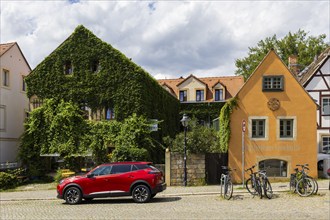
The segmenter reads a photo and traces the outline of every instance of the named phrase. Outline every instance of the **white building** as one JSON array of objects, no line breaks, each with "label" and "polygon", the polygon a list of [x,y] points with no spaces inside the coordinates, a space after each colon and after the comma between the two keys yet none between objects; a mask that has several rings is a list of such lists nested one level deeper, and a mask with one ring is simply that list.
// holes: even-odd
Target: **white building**
[{"label": "white building", "polygon": [[317,113],[317,134],[318,148],[318,152],[322,152],[323,148],[326,146],[330,146],[330,47],[328,47],[307,69],[300,74],[300,81],[306,90],[316,102],[319,106]]},{"label": "white building", "polygon": [[301,83],[305,89],[311,96],[315,100],[319,107],[317,113],[317,134],[318,170],[322,172],[321,176],[329,178],[327,171],[330,167],[330,150],[329,152],[330,144],[330,47],[328,47],[313,63],[308,66],[306,70],[302,71],[299,75]]},{"label": "white building", "polygon": [[29,110],[29,101],[26,94],[26,85],[23,79],[30,73],[31,69],[21,50],[16,42],[12,43],[0,44],[0,68],[1,72],[0,79],[0,149],[0,168],[13,167],[19,166],[17,156],[19,143],[19,139],[22,134],[24,129],[23,124]]}]

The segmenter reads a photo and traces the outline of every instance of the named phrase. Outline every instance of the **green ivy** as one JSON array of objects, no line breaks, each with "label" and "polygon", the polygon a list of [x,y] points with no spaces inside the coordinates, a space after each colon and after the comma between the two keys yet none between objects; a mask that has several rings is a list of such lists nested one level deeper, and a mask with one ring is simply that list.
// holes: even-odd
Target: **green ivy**
[{"label": "green ivy", "polygon": [[235,97],[226,102],[226,104],[221,108],[220,115],[220,121],[219,119],[220,127],[219,134],[220,146],[220,150],[222,153],[226,153],[228,152],[230,137],[231,133],[230,124],[230,120],[231,114],[234,108],[237,107],[237,98]]},{"label": "green ivy", "polygon": [[[94,34],[83,26],[79,25],[72,34],[35,68],[27,78],[26,81],[28,89],[27,93],[29,97],[36,95],[42,99],[51,99],[69,101],[76,103],[80,106],[86,105],[93,110],[98,110],[106,108],[113,108],[115,112],[115,116],[118,121],[122,121],[134,113],[138,115],[143,115],[150,119],[157,119],[165,122],[160,125],[160,131],[153,135],[159,140],[166,135],[174,136],[179,128],[179,101],[160,86],[157,81],[139,66],[134,63],[128,58],[110,45],[97,38]],[[70,75],[64,75],[64,65],[69,60],[73,66],[73,73]],[[99,63],[100,67],[98,72],[93,72],[91,68],[94,61]]]},{"label": "green ivy", "polygon": [[185,112],[188,116],[192,118],[194,117],[200,119],[198,120],[211,121],[219,116],[219,112],[222,107],[226,103],[222,102],[208,102],[206,103],[181,103],[180,113],[182,116]]}]

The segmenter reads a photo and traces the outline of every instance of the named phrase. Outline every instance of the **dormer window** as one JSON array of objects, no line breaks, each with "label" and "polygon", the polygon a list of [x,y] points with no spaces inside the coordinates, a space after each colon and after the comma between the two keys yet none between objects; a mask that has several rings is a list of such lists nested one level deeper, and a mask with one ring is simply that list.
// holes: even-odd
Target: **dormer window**
[{"label": "dormer window", "polygon": [[196,90],[196,101],[204,101],[204,90]]},{"label": "dormer window", "polygon": [[215,99],[213,100],[217,101],[221,101],[224,100],[223,95],[223,89],[215,89]]},{"label": "dormer window", "polygon": [[99,61],[93,61],[91,65],[91,69],[92,73],[98,73],[100,71],[101,67]]},{"label": "dormer window", "polygon": [[263,88],[262,86],[263,91],[283,91],[284,89],[284,78],[281,74],[280,76],[264,76],[263,79]]},{"label": "dormer window", "polygon": [[64,74],[67,75],[71,75],[73,72],[73,66],[71,62],[72,61],[66,61],[64,65]]},{"label": "dormer window", "polygon": [[180,90],[179,96],[180,102],[186,102],[187,100],[187,91],[186,90],[182,90],[181,92]]}]

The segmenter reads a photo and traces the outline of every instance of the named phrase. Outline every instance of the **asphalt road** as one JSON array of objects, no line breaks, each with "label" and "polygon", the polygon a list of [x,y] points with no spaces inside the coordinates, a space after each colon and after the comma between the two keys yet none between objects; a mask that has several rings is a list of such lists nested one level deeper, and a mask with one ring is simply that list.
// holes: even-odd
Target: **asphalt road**
[{"label": "asphalt road", "polygon": [[220,198],[219,195],[182,195],[175,196],[157,195],[151,202],[144,204],[135,204],[131,198],[115,198],[94,200],[88,203],[84,202],[79,205],[66,205],[63,200],[50,199],[42,200],[23,200],[1,201],[0,206],[0,220],[19,219],[103,219],[328,219],[330,218],[330,197],[329,190],[322,190],[319,195],[304,198],[297,195],[284,192],[276,192],[272,200],[255,198],[246,193],[235,193],[234,198],[228,201]]}]

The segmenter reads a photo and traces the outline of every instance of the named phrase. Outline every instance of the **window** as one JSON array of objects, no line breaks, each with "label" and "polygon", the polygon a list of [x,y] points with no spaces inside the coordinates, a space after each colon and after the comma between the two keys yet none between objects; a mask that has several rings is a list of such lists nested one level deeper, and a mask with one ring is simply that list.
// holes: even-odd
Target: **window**
[{"label": "window", "polygon": [[267,120],[263,119],[252,119],[252,138],[265,138],[265,121]]},{"label": "window", "polygon": [[321,152],[330,152],[330,136],[326,135],[327,136],[322,136],[322,141]]},{"label": "window", "polygon": [[104,166],[100,167],[93,171],[92,174],[94,174],[96,176],[107,175],[111,173],[112,167],[113,166]]},{"label": "window", "polygon": [[73,72],[73,67],[71,61],[66,61],[65,65],[64,66],[64,71],[65,75],[71,75]]},{"label": "window", "polygon": [[280,138],[293,138],[293,119],[280,119]]},{"label": "window", "polygon": [[181,102],[186,102],[187,100],[187,91],[185,90],[181,91],[180,90],[179,97]]},{"label": "window", "polygon": [[115,113],[113,109],[112,108],[108,108],[106,111],[105,118],[106,120],[110,120],[115,118]]},{"label": "window", "polygon": [[330,97],[323,97],[322,100],[322,115],[330,115]]},{"label": "window", "polygon": [[26,92],[24,91],[26,91],[26,87],[25,76],[22,76],[22,91]]},{"label": "window", "polygon": [[5,131],[6,129],[6,106],[2,105],[0,105],[0,131]]},{"label": "window", "polygon": [[98,73],[100,71],[101,67],[99,61],[93,61],[91,65],[91,71],[94,73]]},{"label": "window", "polygon": [[284,77],[282,76],[264,76],[263,79],[263,91],[283,91],[284,89],[284,82],[283,84]]},{"label": "window", "polygon": [[111,174],[115,174],[122,173],[130,172],[131,170],[132,165],[114,165],[111,171]]},{"label": "window", "polygon": [[9,87],[10,85],[10,78],[9,71],[4,69],[3,68],[2,79],[2,86]]},{"label": "window", "polygon": [[204,90],[196,90],[196,101],[204,101]]},{"label": "window", "polygon": [[223,99],[223,89],[215,89],[215,101],[222,101]]},{"label": "window", "polygon": [[268,177],[287,177],[287,162],[282,160],[274,159],[270,159],[268,160],[264,160],[259,162],[259,170],[265,170],[267,174]]},{"label": "window", "polygon": [[33,107],[32,111],[33,110],[37,108],[42,106],[43,102],[43,100],[36,98],[32,100],[32,109]]}]

